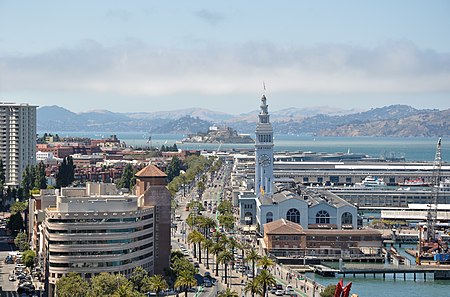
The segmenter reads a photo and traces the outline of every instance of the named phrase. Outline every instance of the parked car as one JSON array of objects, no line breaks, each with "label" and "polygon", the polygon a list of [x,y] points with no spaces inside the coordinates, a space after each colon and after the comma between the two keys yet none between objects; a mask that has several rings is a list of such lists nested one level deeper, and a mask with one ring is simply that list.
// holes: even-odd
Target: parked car
[{"label": "parked car", "polygon": [[284,295],[284,290],[280,289],[282,290],[278,289],[277,289],[275,293],[275,295],[280,296]]},{"label": "parked car", "polygon": [[284,295],[285,293],[285,295],[289,295],[294,292],[292,287],[291,285],[287,285],[285,289]]}]

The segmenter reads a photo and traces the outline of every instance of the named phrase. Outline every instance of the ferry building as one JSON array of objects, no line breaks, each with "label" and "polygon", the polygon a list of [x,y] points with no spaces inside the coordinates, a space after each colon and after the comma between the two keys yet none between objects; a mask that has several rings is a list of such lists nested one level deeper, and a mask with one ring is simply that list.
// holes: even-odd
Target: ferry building
[{"label": "ferry building", "polygon": [[264,94],[261,99],[260,112],[258,116],[259,120],[256,127],[255,156],[255,172],[254,189],[250,191],[244,191],[239,194],[240,218],[241,225],[255,225],[260,234],[264,234],[264,224],[281,219],[300,224],[303,229],[357,229],[357,210],[355,206],[347,202],[336,195],[327,191],[316,189],[302,189],[294,191],[285,188],[281,185],[275,186],[274,181],[273,165],[274,157],[273,131],[269,116],[267,99]]}]

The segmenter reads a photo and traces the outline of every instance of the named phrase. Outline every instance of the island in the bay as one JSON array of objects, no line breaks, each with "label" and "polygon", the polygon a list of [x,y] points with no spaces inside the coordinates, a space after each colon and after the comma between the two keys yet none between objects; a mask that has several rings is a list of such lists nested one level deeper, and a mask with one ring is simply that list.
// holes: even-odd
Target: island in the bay
[{"label": "island in the bay", "polygon": [[239,134],[237,131],[230,127],[222,127],[215,125],[210,126],[207,132],[199,132],[195,134],[189,134],[187,138],[182,139],[182,142],[187,143],[254,143],[254,140],[247,134]]}]

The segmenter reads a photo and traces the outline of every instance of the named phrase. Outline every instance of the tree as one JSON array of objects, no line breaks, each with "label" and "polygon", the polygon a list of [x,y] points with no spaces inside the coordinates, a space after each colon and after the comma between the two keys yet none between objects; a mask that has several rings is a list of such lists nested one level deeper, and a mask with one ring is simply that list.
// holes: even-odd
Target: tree
[{"label": "tree", "polygon": [[139,266],[135,268],[130,278],[131,283],[132,282],[134,289],[142,293],[143,293],[147,292],[142,288],[144,287],[146,282],[146,278],[148,277],[148,272],[140,266]]},{"label": "tree", "polygon": [[20,231],[20,230],[24,230],[24,221],[21,214],[19,213],[15,213],[15,214],[10,216],[7,226],[13,233],[16,233]]},{"label": "tree", "polygon": [[225,289],[227,290],[221,292],[221,293],[218,294],[218,297],[239,297],[238,293],[236,291],[232,290],[229,288]]},{"label": "tree", "polygon": [[206,269],[209,269],[209,251],[212,247],[214,244],[214,242],[210,239],[206,237],[204,237],[203,244],[203,246],[206,250]]},{"label": "tree", "polygon": [[323,297],[333,297],[335,293],[336,285],[331,284],[327,286],[321,294],[320,292],[320,296]]},{"label": "tree", "polygon": [[10,208],[10,213],[13,214],[19,213],[23,212],[28,209],[28,202],[26,201],[22,202],[18,201],[18,202],[13,203]]},{"label": "tree", "polygon": [[185,297],[189,296],[188,295],[187,292],[189,288],[197,285],[197,282],[193,274],[185,271],[186,272],[182,272],[177,278],[175,285],[176,288],[181,288],[183,289],[185,293]]},{"label": "tree", "polygon": [[60,166],[59,167],[58,172],[56,176],[56,183],[58,188],[62,187],[66,187],[72,183],[74,181],[75,167],[73,163],[73,158],[70,156],[66,157],[68,158],[64,158]]},{"label": "tree", "polygon": [[219,215],[218,219],[221,226],[222,226],[227,229],[233,229],[234,227],[235,219],[234,215],[230,214],[225,214],[227,215]]},{"label": "tree", "polygon": [[[131,282],[128,282],[124,283],[119,285],[119,286],[112,295],[112,297],[143,297],[144,295],[140,293],[133,289]],[[109,296],[111,295],[106,295]]]},{"label": "tree", "polygon": [[59,297],[85,297],[89,289],[89,285],[87,281],[85,281],[78,273],[70,272],[66,275],[59,279],[56,283],[56,291]]},{"label": "tree", "polygon": [[266,296],[267,290],[269,286],[274,286],[276,285],[276,281],[274,277],[266,270],[262,270],[255,279],[257,283],[261,286],[262,290],[262,295],[260,296]]},{"label": "tree", "polygon": [[213,255],[215,255],[216,258],[215,265],[216,263],[215,276],[218,276],[218,270],[219,262],[218,258],[220,253],[224,250],[224,246],[220,242],[216,242],[212,247],[210,251]]},{"label": "tree", "polygon": [[246,260],[247,262],[250,261],[252,262],[252,273],[253,279],[255,276],[255,263],[261,258],[260,256],[255,250],[251,249],[247,254]]},{"label": "tree", "polygon": [[130,189],[134,186],[136,182],[135,173],[136,173],[131,164],[127,164],[124,168],[122,175],[118,183],[118,187],[121,188],[126,188]]},{"label": "tree", "polygon": [[227,280],[228,264],[234,260],[234,256],[232,252],[229,250],[225,250],[221,252],[218,257],[219,262],[223,264],[224,266],[225,276],[225,284],[229,283],[228,282]]},{"label": "tree", "polygon": [[[193,244],[194,246],[193,252],[194,254],[194,258],[198,257],[197,256],[197,251],[196,244],[200,244],[203,239],[203,235],[198,231],[197,230],[193,230],[193,231],[189,233],[188,238],[188,242]],[[200,247],[199,249],[199,257],[201,256]]]},{"label": "tree", "polygon": [[35,175],[35,168],[28,164],[22,174],[22,179],[21,186],[23,189],[24,196],[23,198],[27,201],[30,196],[30,192],[34,185]]},{"label": "tree", "polygon": [[275,265],[275,262],[267,256],[266,255],[261,258],[260,258],[258,262],[258,266],[264,267],[262,268],[266,270],[267,270],[267,268]]},{"label": "tree", "polygon": [[14,240],[14,244],[18,247],[21,252],[22,252],[29,249],[28,238],[27,240],[27,235],[25,232],[22,232],[18,233]]},{"label": "tree", "polygon": [[262,287],[261,287],[256,279],[251,279],[251,280],[247,282],[244,288],[244,292],[247,293],[251,292],[252,297],[254,297],[255,294],[263,296],[262,295]]},{"label": "tree", "polygon": [[47,182],[45,168],[45,164],[41,161],[37,166],[35,171],[34,188],[39,189],[46,189],[47,187]]},{"label": "tree", "polygon": [[178,157],[174,156],[171,161],[166,170],[167,178],[170,183],[175,177],[179,175],[181,170],[182,164],[181,160]]},{"label": "tree", "polygon": [[36,253],[32,250],[25,250],[27,251],[23,252],[22,258],[25,265],[25,266],[29,268],[30,270],[31,271],[34,265],[35,257],[36,257]]},{"label": "tree", "polygon": [[168,285],[166,281],[163,277],[164,276],[160,275],[156,274],[148,278],[146,289],[147,287],[149,290],[150,291],[155,292],[157,297],[159,297],[159,293],[162,291],[167,289],[168,287]]},{"label": "tree", "polygon": [[119,274],[112,274],[103,272],[91,278],[91,286],[89,292],[89,296],[93,297],[98,296],[112,296],[115,292],[120,286],[124,285],[126,286],[128,282],[127,278],[123,275]]}]

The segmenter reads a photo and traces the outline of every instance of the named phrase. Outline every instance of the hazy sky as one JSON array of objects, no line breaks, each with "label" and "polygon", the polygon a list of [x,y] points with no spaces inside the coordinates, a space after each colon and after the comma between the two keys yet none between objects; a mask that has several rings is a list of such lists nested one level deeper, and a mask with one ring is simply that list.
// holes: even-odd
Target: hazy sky
[{"label": "hazy sky", "polygon": [[210,1],[80,1],[0,1],[0,101],[25,102],[42,106],[55,104],[77,111],[104,109],[118,112],[171,110],[190,107],[199,107],[236,114],[257,109],[265,80],[269,105],[272,110],[295,107],[327,106],[364,109],[392,104],[408,104],[418,108],[450,108],[450,1],[355,1]]}]

